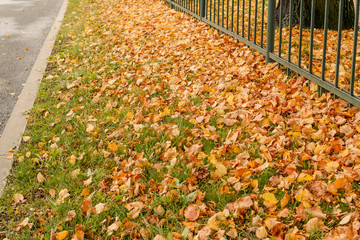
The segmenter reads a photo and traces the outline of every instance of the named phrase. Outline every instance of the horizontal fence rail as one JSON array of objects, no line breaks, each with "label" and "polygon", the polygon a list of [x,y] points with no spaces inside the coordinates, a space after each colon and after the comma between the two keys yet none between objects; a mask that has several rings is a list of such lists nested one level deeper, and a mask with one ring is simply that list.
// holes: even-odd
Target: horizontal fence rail
[{"label": "horizontal fence rail", "polygon": [[[321,93],[328,91],[354,105],[360,108],[360,63],[359,18],[359,0],[338,0],[339,5],[337,9],[332,6],[333,0],[325,0],[324,15],[320,20],[318,14],[320,0],[303,1],[291,0],[166,0],[172,8],[184,12],[233,37],[266,56],[266,62],[274,61],[287,68],[287,69],[301,75],[318,85]],[[349,11],[349,1],[353,1],[352,9],[355,15],[353,24],[351,22],[352,29],[345,30],[343,26],[350,24],[344,21],[345,13]],[[338,16],[334,27],[334,10]],[[314,28],[320,21],[322,28]],[[293,22],[296,16],[298,20],[298,24]],[[298,8],[297,12],[290,10]],[[286,6],[289,11],[285,13]]]}]

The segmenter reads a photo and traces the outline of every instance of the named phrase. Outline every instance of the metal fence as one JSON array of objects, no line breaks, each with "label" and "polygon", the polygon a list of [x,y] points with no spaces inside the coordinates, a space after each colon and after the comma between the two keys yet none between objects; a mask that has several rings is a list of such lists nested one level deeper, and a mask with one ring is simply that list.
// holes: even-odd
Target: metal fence
[{"label": "metal fence", "polygon": [[[275,16],[276,7],[280,8],[280,15],[278,19],[282,19],[282,10],[285,0],[166,0],[172,8],[185,12],[219,30],[237,39],[266,56],[267,62],[275,61],[284,66],[289,70],[301,75],[319,86],[320,92],[328,91],[354,105],[360,108],[360,63],[359,28],[359,0],[354,0],[355,10],[355,19],[352,30],[343,30],[344,0],[339,0],[338,25],[337,30],[328,30],[329,8],[330,0],[325,0],[325,8],[324,25],[322,29],[315,29],[314,23],[316,16],[315,8],[316,0],[311,0],[310,22],[309,27],[304,27],[304,0],[300,1],[300,19],[298,24],[291,23],[293,11],[289,11],[287,25],[281,20],[276,25]],[[289,0],[291,10],[295,0]]]}]

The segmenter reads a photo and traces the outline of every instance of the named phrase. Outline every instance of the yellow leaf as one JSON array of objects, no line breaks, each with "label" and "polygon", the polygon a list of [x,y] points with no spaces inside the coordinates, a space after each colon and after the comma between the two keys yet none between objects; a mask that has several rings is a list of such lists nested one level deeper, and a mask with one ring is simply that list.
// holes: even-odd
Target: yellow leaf
[{"label": "yellow leaf", "polygon": [[207,226],[213,230],[218,231],[220,227],[219,226],[224,219],[225,221],[224,214],[225,213],[219,212],[217,213],[210,218],[207,223]]},{"label": "yellow leaf", "polygon": [[300,173],[298,178],[297,181],[298,182],[302,182],[309,181],[314,179],[314,177],[305,173]]},{"label": "yellow leaf", "polygon": [[300,189],[295,196],[295,199],[300,202],[303,202],[309,200],[312,196],[310,192],[306,189]]},{"label": "yellow leaf", "polygon": [[226,100],[227,100],[227,101],[230,105],[234,105],[234,100],[233,102],[234,96],[234,95],[230,93]]},{"label": "yellow leaf", "polygon": [[96,127],[92,124],[87,124],[86,132],[92,132],[95,128]]},{"label": "yellow leaf", "polygon": [[69,163],[72,165],[74,165],[76,161],[76,157],[73,155],[71,155],[69,159]]},{"label": "yellow leaf", "polygon": [[68,231],[63,231],[61,232],[56,234],[56,239],[58,240],[62,240],[66,238],[68,234]]},{"label": "yellow leaf", "polygon": [[128,112],[126,115],[128,120],[132,120],[134,118],[134,114],[132,112]]},{"label": "yellow leaf", "polygon": [[216,176],[220,177],[224,176],[227,172],[227,168],[222,164],[218,162],[215,165],[216,169],[215,172]]},{"label": "yellow leaf", "polygon": [[339,166],[339,163],[338,163],[334,161],[330,161],[332,162],[328,162],[325,167],[325,170],[328,172],[336,172]]},{"label": "yellow leaf", "polygon": [[46,179],[45,178],[41,173],[40,171],[37,175],[37,179],[39,183],[41,183],[45,181]]},{"label": "yellow leaf", "polygon": [[275,196],[274,194],[270,193],[269,194],[268,192],[263,194],[264,204],[265,206],[271,208],[269,207],[274,207],[278,202],[278,201]]},{"label": "yellow leaf", "polygon": [[262,239],[266,238],[268,233],[267,232],[264,226],[259,227],[256,231],[256,237],[260,239]]},{"label": "yellow leaf", "polygon": [[166,106],[163,111],[162,114],[162,116],[170,115],[170,108],[169,110],[168,106]]}]

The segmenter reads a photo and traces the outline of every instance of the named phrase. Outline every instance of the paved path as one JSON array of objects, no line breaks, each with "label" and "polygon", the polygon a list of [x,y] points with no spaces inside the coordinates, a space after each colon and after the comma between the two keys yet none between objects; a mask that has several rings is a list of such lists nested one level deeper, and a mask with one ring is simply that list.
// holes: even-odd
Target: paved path
[{"label": "paved path", "polygon": [[3,130],[15,104],[17,99],[37,57],[45,39],[52,25],[64,0],[0,0],[0,134],[2,134]]}]

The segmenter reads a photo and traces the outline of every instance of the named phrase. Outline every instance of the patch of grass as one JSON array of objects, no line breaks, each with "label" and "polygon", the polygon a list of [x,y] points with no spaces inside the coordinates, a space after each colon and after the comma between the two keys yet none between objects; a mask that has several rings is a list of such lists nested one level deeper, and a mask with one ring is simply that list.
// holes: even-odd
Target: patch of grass
[{"label": "patch of grass", "polygon": [[258,179],[258,187],[261,191],[269,182],[269,179],[277,173],[275,169],[271,168],[267,168],[254,179]]}]

